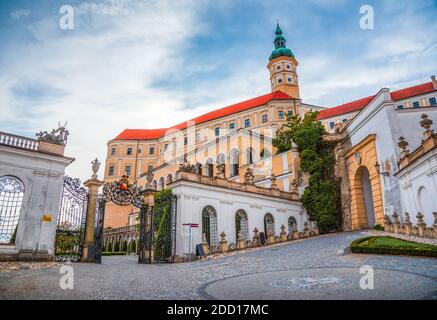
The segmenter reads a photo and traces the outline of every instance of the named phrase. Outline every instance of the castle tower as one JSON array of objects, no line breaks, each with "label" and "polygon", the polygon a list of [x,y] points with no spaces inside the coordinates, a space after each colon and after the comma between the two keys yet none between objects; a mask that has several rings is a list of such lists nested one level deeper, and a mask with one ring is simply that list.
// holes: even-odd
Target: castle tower
[{"label": "castle tower", "polygon": [[283,35],[283,32],[278,23],[274,34],[276,35],[274,40],[275,48],[270,55],[267,67],[270,73],[270,79],[272,91],[277,91],[279,90],[286,93],[292,97],[298,99],[300,98],[298,81],[296,70],[298,63],[290,49],[286,47],[286,40]]}]

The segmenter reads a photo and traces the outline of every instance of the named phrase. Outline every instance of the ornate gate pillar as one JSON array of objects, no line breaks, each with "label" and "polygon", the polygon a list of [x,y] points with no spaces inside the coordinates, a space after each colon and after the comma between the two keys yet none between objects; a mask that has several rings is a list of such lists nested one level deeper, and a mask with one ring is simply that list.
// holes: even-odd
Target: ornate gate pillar
[{"label": "ornate gate pillar", "polygon": [[84,182],[84,186],[89,189],[88,198],[88,203],[86,219],[85,238],[83,249],[82,257],[81,262],[96,262],[95,257],[95,229],[96,213],[98,194],[98,190],[105,182],[97,179],[97,172],[101,163],[96,159],[92,163],[93,174],[91,178]]}]

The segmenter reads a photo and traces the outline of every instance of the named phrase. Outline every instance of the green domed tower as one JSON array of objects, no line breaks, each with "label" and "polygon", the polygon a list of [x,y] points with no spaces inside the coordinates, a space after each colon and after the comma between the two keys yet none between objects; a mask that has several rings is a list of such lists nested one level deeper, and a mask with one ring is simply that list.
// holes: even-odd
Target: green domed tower
[{"label": "green domed tower", "polygon": [[286,47],[286,40],[283,34],[284,33],[277,22],[274,41],[275,48],[270,55],[267,67],[269,69],[272,92],[280,90],[295,98],[300,99],[298,80],[296,69],[297,69],[298,63],[291,49]]}]

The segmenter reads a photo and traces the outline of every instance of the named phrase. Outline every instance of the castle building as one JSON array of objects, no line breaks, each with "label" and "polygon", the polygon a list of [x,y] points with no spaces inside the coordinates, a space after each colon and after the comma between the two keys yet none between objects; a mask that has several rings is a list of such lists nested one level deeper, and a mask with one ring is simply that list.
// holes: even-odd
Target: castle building
[{"label": "castle building", "polygon": [[[408,221],[404,212],[410,211],[412,223],[421,222],[414,217],[418,211],[422,212],[426,223],[433,223],[432,212],[437,212],[437,204],[432,196],[437,189],[436,137],[428,125],[437,119],[437,82],[434,76],[430,82],[395,91],[385,88],[373,95],[337,106],[327,108],[304,103],[300,96],[298,76],[298,62],[292,51],[288,48],[281,28],[277,25],[275,33],[274,46],[267,65],[272,92],[216,110],[168,128],[150,129],[127,129],[108,142],[105,176],[106,181],[117,180],[126,174],[140,186],[148,184],[149,173],[153,174],[152,184],[157,191],[170,186],[183,205],[181,213],[186,222],[198,221],[201,225],[204,211],[220,220],[214,222],[232,233],[231,240],[236,241],[234,211],[244,210],[250,226],[268,231],[266,226],[270,225],[275,235],[279,232],[279,224],[268,224],[273,220],[302,229],[308,217],[297,199],[307,184],[307,177],[300,170],[299,153],[294,149],[278,154],[272,143],[276,130],[286,123],[287,115],[303,115],[309,111],[319,111],[318,120],[323,123],[328,133],[324,138],[336,144],[336,173],[342,182],[343,230],[356,230],[384,223],[384,218],[397,214]],[[108,205],[106,209],[105,226],[116,228],[135,224],[137,215],[133,208]],[[199,185],[190,176],[185,176],[179,171],[181,163],[194,165]],[[249,171],[253,172],[254,188],[251,195],[244,186]],[[399,147],[400,141],[408,141],[412,154]],[[216,236],[208,240],[217,242]]]},{"label": "castle building", "polygon": [[[107,154],[105,172],[105,182],[120,179],[122,175],[128,175],[140,185],[146,185],[145,173],[151,170],[154,175],[153,183],[159,191],[172,182],[180,164],[185,160],[196,165],[197,172],[203,175],[212,177],[217,175],[217,164],[225,164],[224,175],[229,180],[242,182],[248,167],[254,169],[255,185],[269,187],[272,173],[281,190],[288,191],[292,182],[298,179],[299,158],[296,152],[290,151],[278,155],[271,143],[275,133],[286,121],[288,115],[303,115],[310,110],[319,111],[325,108],[303,103],[300,98],[297,72],[298,62],[291,50],[286,47],[286,40],[279,25],[277,25],[274,42],[275,48],[270,55],[267,67],[269,71],[272,92],[213,111],[168,128],[150,129],[126,129],[107,143]],[[120,227],[135,223],[136,215],[134,209],[107,204],[105,226]]]}]

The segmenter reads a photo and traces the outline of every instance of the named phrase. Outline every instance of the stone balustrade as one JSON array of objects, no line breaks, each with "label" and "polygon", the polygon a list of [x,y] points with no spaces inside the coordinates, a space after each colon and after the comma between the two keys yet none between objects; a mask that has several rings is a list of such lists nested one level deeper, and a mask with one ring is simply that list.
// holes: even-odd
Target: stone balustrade
[{"label": "stone balustrade", "polygon": [[255,184],[242,183],[228,180],[224,178],[216,177],[218,176],[213,177],[198,175],[196,173],[180,170],[176,172],[174,183],[179,180],[186,181],[190,181],[203,184],[237,190],[265,195],[271,197],[283,198],[284,199],[296,201],[300,201],[300,196],[296,193],[282,191],[277,188],[266,188],[254,185]]},{"label": "stone balustrade", "polygon": [[[252,248],[261,247],[261,244],[259,232],[256,227],[253,231],[253,235],[252,240],[245,240],[241,239],[241,234],[236,243],[228,243],[225,232],[221,232],[220,237],[219,246],[209,246],[205,239],[202,240],[202,245],[207,247],[207,250],[204,251],[206,255],[222,254],[229,253],[234,251],[243,250],[248,248]],[[294,240],[306,238],[315,236],[319,235],[319,231],[317,227],[313,227],[310,229],[307,222],[305,222],[303,231],[300,232],[296,230],[291,232],[287,234],[285,230],[286,229],[284,225],[281,226],[281,232],[279,236],[271,235],[267,237],[266,246],[275,244],[279,243],[290,242]]]},{"label": "stone balustrade", "polygon": [[2,132],[0,132],[0,145],[4,145],[8,146],[27,150],[36,151],[38,150],[38,140],[33,139],[16,135],[8,133]]},{"label": "stone balustrade", "polygon": [[384,231],[398,234],[402,234],[410,236],[414,236],[432,238],[437,239],[437,212],[433,212],[434,222],[432,226],[428,227],[423,220],[423,216],[420,212],[416,215],[417,221],[415,227],[411,222],[409,213],[405,213],[405,218],[402,224],[399,218],[399,215],[395,212],[391,218],[387,215],[384,216]]}]

